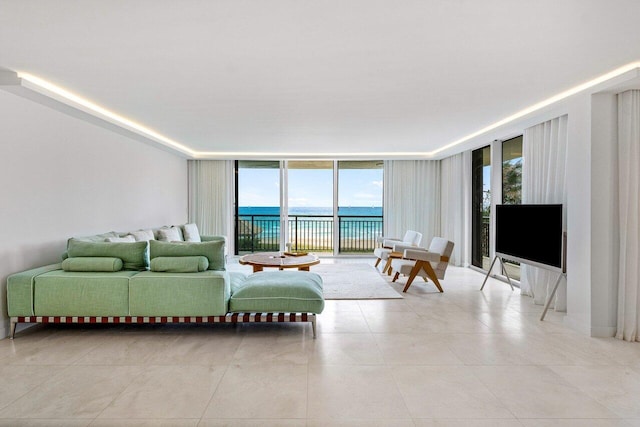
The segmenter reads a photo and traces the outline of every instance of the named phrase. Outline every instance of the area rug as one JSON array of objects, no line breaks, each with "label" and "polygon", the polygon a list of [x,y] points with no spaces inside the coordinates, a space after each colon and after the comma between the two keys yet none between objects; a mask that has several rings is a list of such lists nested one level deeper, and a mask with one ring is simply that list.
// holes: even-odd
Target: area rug
[{"label": "area rug", "polygon": [[387,283],[376,268],[371,265],[363,263],[341,264],[321,264],[311,267],[311,271],[319,274],[323,279],[324,295],[325,299],[402,299],[403,297]]}]

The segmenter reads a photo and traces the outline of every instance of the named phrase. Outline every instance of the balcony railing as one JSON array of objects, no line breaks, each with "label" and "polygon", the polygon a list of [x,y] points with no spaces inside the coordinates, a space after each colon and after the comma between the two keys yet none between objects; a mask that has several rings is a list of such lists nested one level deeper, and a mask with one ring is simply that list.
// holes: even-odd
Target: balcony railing
[{"label": "balcony railing", "polygon": [[482,256],[489,258],[489,250],[490,228],[490,216],[483,216],[482,220],[481,239]]},{"label": "balcony railing", "polygon": [[[289,215],[288,220],[288,232],[292,251],[333,252],[333,240],[334,226],[333,215]],[[271,215],[257,215],[240,215],[236,221],[237,239],[237,253],[276,251],[280,249],[280,217]],[[338,216],[338,253],[368,253],[374,250],[377,237],[382,235],[382,216]]]}]

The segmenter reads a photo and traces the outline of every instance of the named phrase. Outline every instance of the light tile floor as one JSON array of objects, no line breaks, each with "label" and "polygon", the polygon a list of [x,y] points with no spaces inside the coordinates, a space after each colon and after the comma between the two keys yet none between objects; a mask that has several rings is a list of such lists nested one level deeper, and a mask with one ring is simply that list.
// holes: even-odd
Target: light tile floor
[{"label": "light tile floor", "polygon": [[[325,312],[319,316],[317,340],[312,339],[308,324],[204,325],[154,326],[39,327],[20,333],[14,341],[0,340],[0,426],[408,426],[535,427],[640,426],[640,344],[582,336],[565,327],[561,313],[550,312],[543,323],[538,320],[542,309],[501,282],[491,280],[483,292],[478,291],[484,276],[469,269],[449,268],[442,295],[432,285],[417,281],[402,300],[327,301]],[[323,259],[323,263],[367,262],[371,259]],[[245,269],[232,261],[231,269]]]}]

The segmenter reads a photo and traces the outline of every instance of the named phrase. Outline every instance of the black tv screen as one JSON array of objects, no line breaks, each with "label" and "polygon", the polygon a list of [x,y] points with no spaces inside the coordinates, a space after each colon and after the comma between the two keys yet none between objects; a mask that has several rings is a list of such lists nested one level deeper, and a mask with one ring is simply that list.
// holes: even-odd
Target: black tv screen
[{"label": "black tv screen", "polygon": [[522,205],[496,205],[496,253],[502,257],[527,264],[546,266],[562,269],[563,257],[563,216],[561,204],[526,204]]}]

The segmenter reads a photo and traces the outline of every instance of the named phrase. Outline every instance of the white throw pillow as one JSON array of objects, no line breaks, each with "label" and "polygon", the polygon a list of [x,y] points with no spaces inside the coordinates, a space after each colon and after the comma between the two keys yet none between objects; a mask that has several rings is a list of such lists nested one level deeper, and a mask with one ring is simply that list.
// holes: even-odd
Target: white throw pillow
[{"label": "white throw pillow", "polygon": [[201,242],[201,240],[199,232],[196,224],[195,223],[191,223],[189,224],[185,224],[182,226],[183,230],[184,240],[190,242]]},{"label": "white throw pillow", "polygon": [[183,241],[179,232],[177,228],[173,227],[169,228],[163,228],[158,230],[158,236],[159,236],[158,240],[163,241],[170,242],[179,241]]},{"label": "white throw pillow", "polygon": [[130,235],[134,237],[136,242],[137,241],[144,241],[155,240],[154,234],[152,230],[148,229],[150,230],[142,230],[134,231],[130,232]]},{"label": "white throw pillow", "polygon": [[123,237],[109,237],[105,239],[105,242],[134,242],[136,241],[133,235],[127,235]]}]

